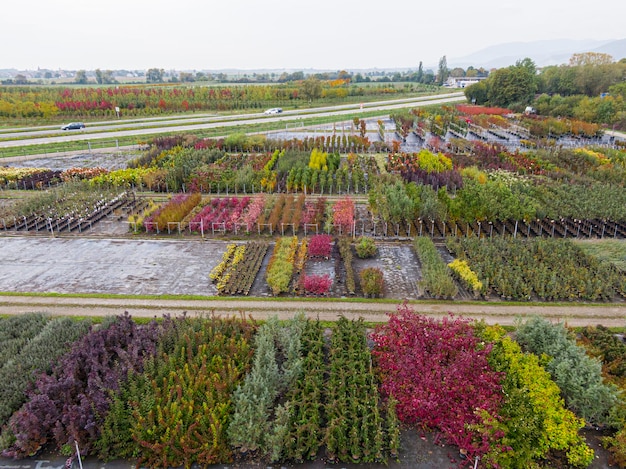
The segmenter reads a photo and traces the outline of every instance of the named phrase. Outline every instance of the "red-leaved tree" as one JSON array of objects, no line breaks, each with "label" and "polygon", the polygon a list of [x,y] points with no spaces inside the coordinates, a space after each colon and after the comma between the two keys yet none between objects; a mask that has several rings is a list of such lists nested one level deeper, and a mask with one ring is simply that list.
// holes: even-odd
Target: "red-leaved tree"
[{"label": "red-leaved tree", "polygon": [[350,234],[353,228],[355,213],[355,204],[353,199],[349,197],[338,200],[333,207],[333,224],[340,229],[342,234]]},{"label": "red-leaved tree", "polygon": [[397,313],[391,314],[389,322],[378,327],[372,336],[376,346],[373,352],[379,370],[383,395],[392,396],[398,401],[396,410],[401,421],[408,424],[416,424],[440,431],[447,441],[466,451],[469,460],[486,453],[499,435],[486,435],[470,430],[467,425],[480,424],[482,411],[487,411],[491,417],[498,419],[498,411],[502,398],[500,381],[503,374],[490,370],[487,359],[491,346],[480,341],[468,320],[451,316],[440,321],[415,313],[405,304],[398,307]]}]

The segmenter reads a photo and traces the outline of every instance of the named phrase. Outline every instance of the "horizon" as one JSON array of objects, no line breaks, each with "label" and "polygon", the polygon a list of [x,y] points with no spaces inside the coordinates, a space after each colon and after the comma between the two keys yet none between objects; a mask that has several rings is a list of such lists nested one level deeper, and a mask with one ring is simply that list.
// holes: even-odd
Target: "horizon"
[{"label": "horizon", "polygon": [[[242,68],[238,67],[226,68],[193,68],[179,69],[154,66],[145,68],[136,67],[132,68],[123,68],[103,69],[99,67],[91,69],[78,68],[46,67],[39,67],[32,69],[21,69],[14,67],[0,67],[0,71],[5,72],[9,71],[22,72],[53,71],[70,73],[80,71],[91,73],[97,70],[103,70],[115,72],[145,72],[151,69],[162,69],[166,75],[176,72],[200,72],[242,74],[255,73],[266,74],[276,72],[302,72],[306,74],[327,73],[335,73],[343,71],[354,74],[361,73],[374,73],[409,72],[416,71],[422,65],[424,71],[436,71],[438,64],[424,64],[420,63],[407,66],[390,67],[384,68],[379,66],[359,68],[320,68],[310,67],[306,68],[286,67]],[[487,54],[491,51],[508,48],[507,52],[519,45],[536,45],[546,43],[565,43],[569,44],[580,43],[602,45],[610,44],[614,42],[626,41],[625,39],[618,39],[578,41],[568,39],[546,40],[541,40],[530,42],[520,42],[496,44],[475,52],[465,57],[459,57],[450,59],[446,57],[448,68],[459,67],[465,69],[471,66],[476,69],[484,68],[488,70],[508,66],[484,67],[480,63],[482,59],[476,59],[476,62],[471,62],[474,57]],[[555,62],[549,65],[566,64],[573,52],[562,50],[558,52],[566,59],[560,63]],[[516,61],[528,57],[536,61],[530,54],[519,54],[519,58],[511,61],[511,65]],[[486,61],[490,61],[504,58],[494,56]],[[591,50],[580,49],[581,52],[591,52]],[[613,57],[616,62],[623,57]],[[538,64],[538,68],[545,66]],[[460,61],[465,61],[461,65]]]}]

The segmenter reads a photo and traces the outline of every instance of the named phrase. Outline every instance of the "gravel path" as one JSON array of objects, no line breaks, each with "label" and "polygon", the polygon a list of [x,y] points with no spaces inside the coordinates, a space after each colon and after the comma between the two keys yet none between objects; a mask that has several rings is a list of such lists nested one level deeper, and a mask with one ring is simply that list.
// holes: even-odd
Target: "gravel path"
[{"label": "gravel path", "polygon": [[[115,298],[21,296],[0,296],[0,314],[19,314],[29,312],[42,312],[62,316],[101,316],[122,314],[125,310],[134,317],[159,317],[164,314],[180,314],[205,315],[210,314],[250,316],[257,319],[264,319],[275,315],[285,320],[302,311],[310,317],[331,321],[343,315],[350,319],[362,317],[366,322],[383,322],[387,320],[386,313],[395,311],[397,304],[377,302],[319,301],[292,300],[280,301],[229,298],[214,300],[182,300]],[[540,315],[554,321],[566,322],[571,326],[580,326],[601,324],[608,327],[623,327],[626,323],[626,304],[594,304],[550,305],[512,305],[504,303],[491,304],[411,302],[411,307],[416,311],[435,317],[442,317],[450,313],[478,320],[484,320],[490,324],[513,325],[517,317]]]}]

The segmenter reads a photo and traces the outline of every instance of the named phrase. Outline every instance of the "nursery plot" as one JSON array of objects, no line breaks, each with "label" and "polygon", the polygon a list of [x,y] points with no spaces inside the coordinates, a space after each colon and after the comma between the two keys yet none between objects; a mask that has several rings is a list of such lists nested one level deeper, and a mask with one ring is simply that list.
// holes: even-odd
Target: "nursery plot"
[{"label": "nursery plot", "polygon": [[356,256],[353,261],[355,276],[363,269],[371,267],[378,268],[383,272],[385,287],[384,298],[403,299],[415,299],[419,298],[419,291],[417,285],[417,281],[422,277],[417,258],[412,248],[409,244],[377,244],[378,249],[378,253],[376,257],[369,259],[360,259]]},{"label": "nursery plot", "polygon": [[265,279],[265,273],[274,248],[275,243],[270,243],[262,263],[258,274],[250,290],[249,296],[256,297],[262,297],[271,296],[272,293]]},{"label": "nursery plot", "polygon": [[180,294],[213,295],[218,292],[208,279],[208,273],[219,263],[226,244],[218,242],[150,240],[146,241],[66,238],[61,239],[39,238],[0,238],[0,290],[14,292],[104,293],[119,294]]},{"label": "nursery plot", "polygon": [[328,292],[328,296],[335,297],[341,297],[346,296],[345,285],[345,271],[337,267],[342,267],[343,264],[340,260],[339,254],[335,248],[331,257],[327,259],[319,258],[314,258],[307,260],[304,271],[304,274],[308,277],[316,276],[317,277],[322,277],[327,276],[332,282],[331,286]]}]

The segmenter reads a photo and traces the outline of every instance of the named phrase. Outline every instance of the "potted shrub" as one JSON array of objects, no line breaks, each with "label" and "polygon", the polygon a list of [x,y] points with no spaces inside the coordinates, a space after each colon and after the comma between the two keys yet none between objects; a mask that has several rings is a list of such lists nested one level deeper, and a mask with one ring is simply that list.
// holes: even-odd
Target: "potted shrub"
[{"label": "potted shrub", "polygon": [[359,258],[363,259],[368,258],[374,257],[377,253],[378,250],[372,238],[368,237],[360,237],[355,247],[356,252]]},{"label": "potted shrub", "polygon": [[304,276],[304,288],[307,293],[317,295],[326,295],[329,291],[332,285],[332,279],[327,275],[313,275],[309,276]]},{"label": "potted shrub", "polygon": [[384,290],[384,282],[383,273],[380,269],[371,267],[361,270],[360,275],[361,287],[366,298],[367,297],[382,297]]}]

